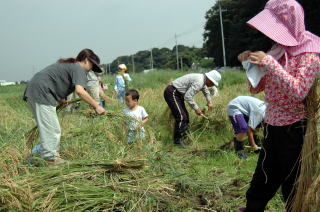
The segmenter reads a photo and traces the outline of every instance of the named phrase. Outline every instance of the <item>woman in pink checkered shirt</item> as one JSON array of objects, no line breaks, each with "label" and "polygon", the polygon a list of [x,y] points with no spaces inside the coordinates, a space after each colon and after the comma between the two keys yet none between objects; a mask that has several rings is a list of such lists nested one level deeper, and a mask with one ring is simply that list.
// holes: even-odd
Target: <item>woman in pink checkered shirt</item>
[{"label": "woman in pink checkered shirt", "polygon": [[258,30],[277,43],[270,51],[266,53],[262,51],[255,52],[245,51],[238,56],[239,61],[250,60],[251,64],[257,65],[264,70],[265,75],[261,80],[256,88],[250,87],[251,93],[265,92],[265,98],[268,105],[266,110],[264,135],[265,139],[250,186],[246,194],[247,202],[246,207],[238,211],[264,211],[269,200],[273,198],[278,189],[281,187],[284,200],[286,203],[286,209],[290,211],[291,202],[295,192],[294,184],[299,174],[300,166],[300,155],[303,143],[306,126],[306,110],[304,101],[317,76],[320,71],[320,60],[319,56],[320,48],[320,38],[305,30],[304,17],[304,12],[302,7],[294,0],[269,0],[262,11],[246,23],[251,27]]}]

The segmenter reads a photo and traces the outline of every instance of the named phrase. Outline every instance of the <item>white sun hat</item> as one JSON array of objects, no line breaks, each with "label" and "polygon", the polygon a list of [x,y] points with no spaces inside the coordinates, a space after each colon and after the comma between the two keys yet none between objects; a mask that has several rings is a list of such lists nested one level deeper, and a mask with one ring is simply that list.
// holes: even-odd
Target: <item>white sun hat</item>
[{"label": "white sun hat", "polygon": [[215,86],[218,86],[219,82],[221,79],[221,75],[218,71],[214,70],[211,71],[206,73],[205,72],[206,77],[211,81],[213,82]]},{"label": "white sun hat", "polygon": [[118,67],[118,69],[125,70],[127,70],[127,68],[125,64],[119,64]]}]

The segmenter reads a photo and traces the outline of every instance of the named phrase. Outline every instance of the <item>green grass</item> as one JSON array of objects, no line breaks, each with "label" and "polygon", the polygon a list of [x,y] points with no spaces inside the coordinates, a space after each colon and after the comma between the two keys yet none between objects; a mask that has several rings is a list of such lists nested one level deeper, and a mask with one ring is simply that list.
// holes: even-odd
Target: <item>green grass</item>
[{"label": "green grass", "polygon": [[[59,116],[62,132],[60,155],[71,162],[67,166],[56,168],[47,167],[40,158],[33,158],[34,167],[28,164],[30,149],[26,145],[25,133],[36,125],[26,104],[21,99],[24,85],[5,87],[0,87],[0,137],[0,211],[100,211],[105,210],[128,211],[235,211],[245,204],[245,194],[255,167],[257,156],[252,152],[247,160],[238,159],[231,148],[223,149],[218,148],[232,139],[233,135],[226,113],[225,107],[230,100],[239,95],[249,95],[244,74],[240,72],[224,72],[222,78],[220,96],[213,98],[214,110],[205,114],[211,119],[209,121],[197,116],[190,110],[191,131],[190,136],[190,149],[181,149],[173,146],[169,116],[162,92],[169,81],[190,72],[180,72],[165,70],[142,74],[132,74],[133,81],[131,86],[138,89],[141,95],[140,103],[149,114],[149,121],[146,126],[147,139],[129,146],[122,132],[125,119],[121,114],[124,105],[110,104],[107,109],[112,112],[106,116],[90,116],[86,112],[89,107],[81,102],[81,110],[71,113],[62,111]],[[278,194],[268,205],[268,211],[283,211],[283,204]],[[200,106],[205,107],[205,98],[200,94],[195,97]],[[114,76],[107,76],[104,80],[110,83],[114,81]],[[112,85],[106,93],[112,97]]]}]

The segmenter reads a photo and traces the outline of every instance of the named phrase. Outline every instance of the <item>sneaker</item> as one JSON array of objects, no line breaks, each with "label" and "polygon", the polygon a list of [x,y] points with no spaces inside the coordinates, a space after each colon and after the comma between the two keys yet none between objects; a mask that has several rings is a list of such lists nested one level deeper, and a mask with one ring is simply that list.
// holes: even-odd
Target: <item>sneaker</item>
[{"label": "sneaker", "polygon": [[237,156],[241,159],[245,159],[249,156],[246,155],[244,150],[238,150],[240,151],[236,151]]},{"label": "sneaker", "polygon": [[181,148],[187,148],[187,146],[184,142],[184,139],[182,138],[175,138],[174,141],[174,145]]},{"label": "sneaker", "polygon": [[53,166],[63,164],[69,161],[63,159],[59,157],[58,157],[54,160],[47,160],[48,166]]},{"label": "sneaker", "polygon": [[32,150],[32,155],[40,155],[42,150],[42,146],[39,144],[38,144],[34,146]]}]

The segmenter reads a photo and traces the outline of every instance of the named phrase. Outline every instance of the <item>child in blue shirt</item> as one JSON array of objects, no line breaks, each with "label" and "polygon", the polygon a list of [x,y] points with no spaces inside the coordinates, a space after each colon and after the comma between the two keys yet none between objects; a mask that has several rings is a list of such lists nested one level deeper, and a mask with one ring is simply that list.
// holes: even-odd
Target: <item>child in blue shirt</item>
[{"label": "child in blue shirt", "polygon": [[130,117],[130,118],[127,124],[127,140],[128,144],[132,144],[133,143],[137,140],[141,139],[145,137],[145,131],[143,127],[143,126],[148,120],[148,115],[143,106],[138,105],[139,95],[138,91],[133,89],[131,89],[125,93],[125,102],[128,107],[123,110],[124,114]]},{"label": "child in blue shirt", "polygon": [[127,88],[127,85],[129,81],[132,81],[129,74],[127,73],[126,72],[127,68],[125,64],[120,64],[118,67],[118,73],[116,76],[115,80],[115,84],[114,88],[116,93],[117,93],[117,97],[119,101],[119,102],[123,103],[124,101],[125,92]]}]

